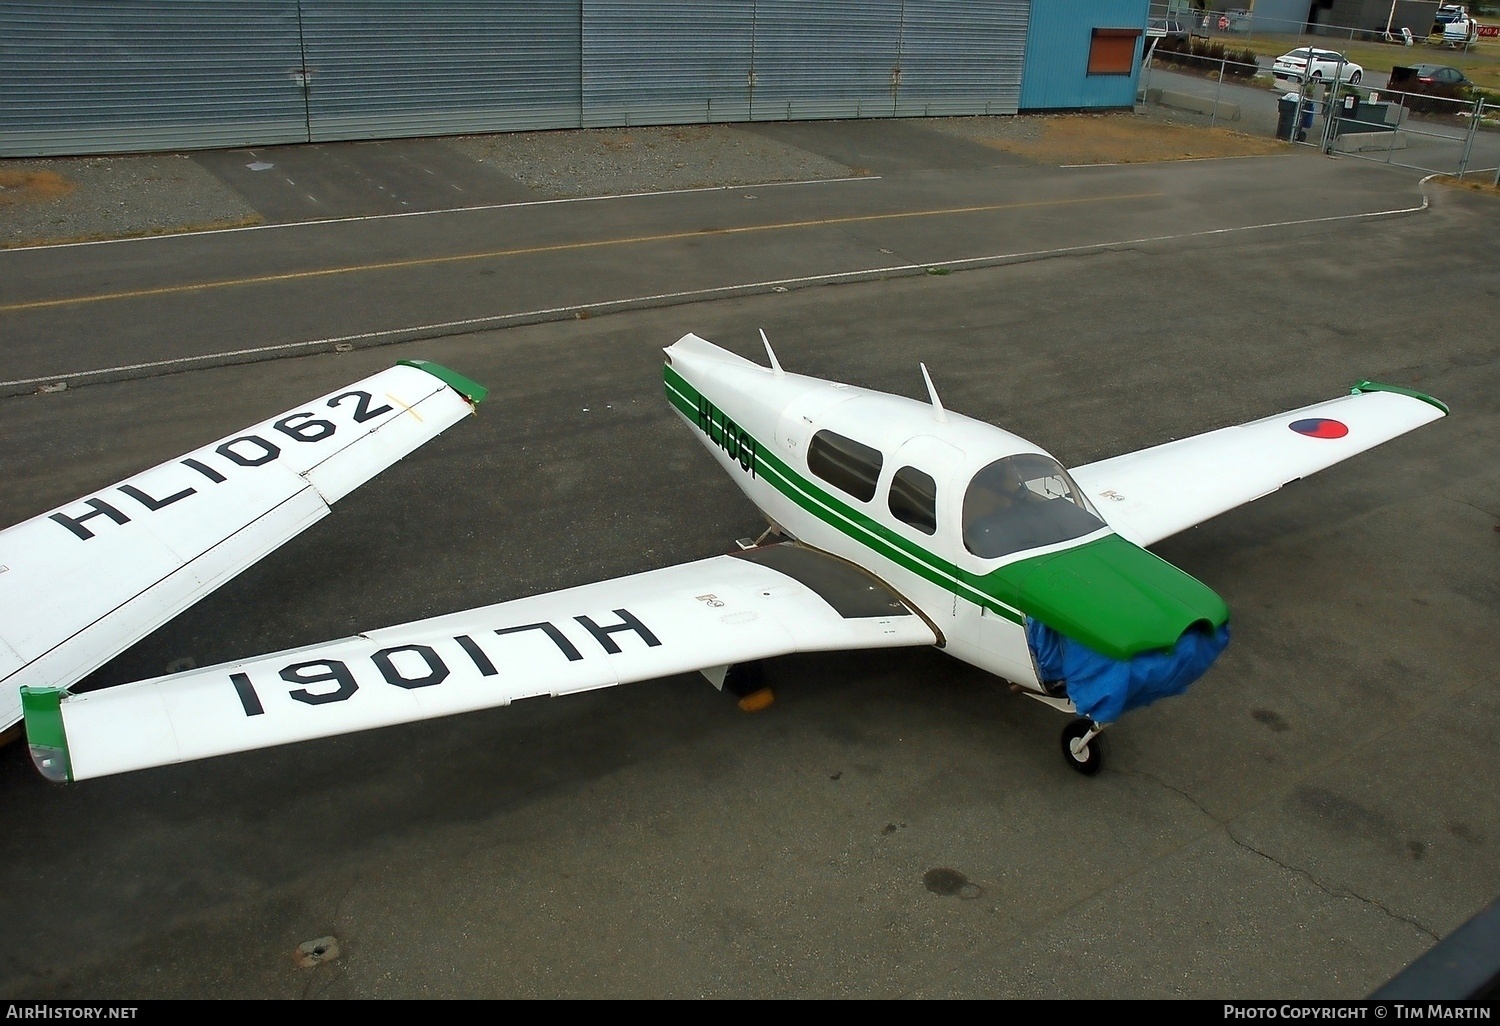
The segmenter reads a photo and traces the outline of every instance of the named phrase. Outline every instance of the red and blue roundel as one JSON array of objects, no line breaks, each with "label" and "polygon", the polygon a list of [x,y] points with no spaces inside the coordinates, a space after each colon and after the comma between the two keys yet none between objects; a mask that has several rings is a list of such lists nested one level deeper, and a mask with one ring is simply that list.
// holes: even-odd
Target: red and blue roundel
[{"label": "red and blue roundel", "polygon": [[1327,418],[1313,418],[1295,421],[1289,425],[1292,431],[1314,438],[1332,439],[1344,437],[1348,434],[1348,427],[1342,422]]}]

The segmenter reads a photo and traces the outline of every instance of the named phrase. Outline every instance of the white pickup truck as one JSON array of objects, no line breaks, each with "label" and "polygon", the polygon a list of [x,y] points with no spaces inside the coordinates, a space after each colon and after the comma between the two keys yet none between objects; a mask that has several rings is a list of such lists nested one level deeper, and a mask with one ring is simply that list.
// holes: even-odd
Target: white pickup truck
[{"label": "white pickup truck", "polygon": [[1478,25],[1465,13],[1443,24],[1442,29],[1443,42],[1445,46],[1464,46],[1475,41],[1478,35]]}]

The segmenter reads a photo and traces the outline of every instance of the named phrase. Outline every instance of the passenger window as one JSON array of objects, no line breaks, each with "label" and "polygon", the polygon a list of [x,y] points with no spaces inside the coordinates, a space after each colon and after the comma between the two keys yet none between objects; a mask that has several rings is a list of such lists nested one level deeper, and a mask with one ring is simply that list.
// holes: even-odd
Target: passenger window
[{"label": "passenger window", "polygon": [[813,437],[807,451],[807,460],[810,471],[830,484],[863,501],[869,502],[875,495],[876,485],[883,463],[883,457],[879,450],[833,432],[818,431]]},{"label": "passenger window", "polygon": [[962,516],[962,531],[966,549],[978,557],[990,558],[1082,537],[1105,526],[1081,491],[1058,462],[1040,454],[1021,454],[992,462],[975,476],[965,495]]},{"label": "passenger window", "polygon": [[936,513],[935,506],[936,488],[934,479],[929,475],[911,466],[905,466],[898,470],[893,477],[889,497],[889,507],[894,518],[927,534],[934,534],[936,529]]}]

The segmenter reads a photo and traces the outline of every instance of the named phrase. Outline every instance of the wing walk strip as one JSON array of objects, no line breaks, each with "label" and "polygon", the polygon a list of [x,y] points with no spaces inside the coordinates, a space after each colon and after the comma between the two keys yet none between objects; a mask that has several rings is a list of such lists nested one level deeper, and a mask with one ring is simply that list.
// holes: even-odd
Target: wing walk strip
[{"label": "wing walk strip", "polygon": [[[886,529],[838,500],[797,473],[770,452],[765,443],[752,437],[757,467],[769,482],[788,498],[849,537],[939,586],[1016,623],[1023,623],[1025,618],[1021,611],[1001,602],[966,579],[959,568]],[[700,393],[673,369],[664,366],[664,377],[669,401],[691,422],[697,417]]]}]

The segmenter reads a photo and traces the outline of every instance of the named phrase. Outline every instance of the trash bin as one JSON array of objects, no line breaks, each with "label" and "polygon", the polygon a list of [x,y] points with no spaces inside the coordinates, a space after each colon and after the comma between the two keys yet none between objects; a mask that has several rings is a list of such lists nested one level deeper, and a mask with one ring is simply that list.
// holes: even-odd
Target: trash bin
[{"label": "trash bin", "polygon": [[1286,141],[1293,141],[1293,131],[1299,94],[1289,91],[1278,100],[1278,111],[1277,138]]}]

